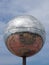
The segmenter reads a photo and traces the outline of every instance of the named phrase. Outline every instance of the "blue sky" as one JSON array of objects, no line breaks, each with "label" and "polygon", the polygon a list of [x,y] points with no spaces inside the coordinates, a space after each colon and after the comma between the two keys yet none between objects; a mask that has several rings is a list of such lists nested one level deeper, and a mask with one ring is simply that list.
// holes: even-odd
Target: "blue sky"
[{"label": "blue sky", "polygon": [[3,37],[4,33],[3,31],[4,31],[6,24],[7,23],[9,23],[7,22],[19,15],[23,15],[28,14],[32,15],[37,18],[37,19],[41,21],[41,22],[44,26],[46,31],[46,40],[44,45],[41,51],[35,55],[27,58],[27,65],[49,65],[49,0],[0,0],[0,65],[22,65],[22,58],[16,56],[10,53],[7,49],[5,45]]}]

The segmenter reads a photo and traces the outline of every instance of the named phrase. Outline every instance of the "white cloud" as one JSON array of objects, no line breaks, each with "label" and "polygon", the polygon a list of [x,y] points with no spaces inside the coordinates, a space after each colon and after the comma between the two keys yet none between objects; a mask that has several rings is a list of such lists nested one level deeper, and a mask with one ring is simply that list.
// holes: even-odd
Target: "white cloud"
[{"label": "white cloud", "polygon": [[0,40],[3,39],[4,31],[4,29],[6,25],[4,22],[0,22]]},{"label": "white cloud", "polygon": [[0,63],[1,65],[4,64],[2,65],[6,64],[4,65],[11,64],[18,64],[22,62],[22,59],[20,58],[15,57],[17,56],[11,56],[5,55],[7,56],[4,55],[0,57],[1,59],[0,58]]}]

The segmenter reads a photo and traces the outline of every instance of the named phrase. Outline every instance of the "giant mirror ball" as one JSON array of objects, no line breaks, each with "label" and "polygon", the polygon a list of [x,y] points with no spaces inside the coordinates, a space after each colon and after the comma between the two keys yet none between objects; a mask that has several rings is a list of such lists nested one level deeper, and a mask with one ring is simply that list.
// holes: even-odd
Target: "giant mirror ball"
[{"label": "giant mirror ball", "polygon": [[18,16],[12,20],[8,22],[6,27],[5,30],[4,37],[5,43],[9,51],[14,54],[18,56],[23,57],[25,56],[26,57],[32,56],[33,55],[40,51],[44,44],[45,40],[45,30],[43,26],[40,22],[41,21],[39,21],[34,17],[31,15],[21,15],[23,16]]}]

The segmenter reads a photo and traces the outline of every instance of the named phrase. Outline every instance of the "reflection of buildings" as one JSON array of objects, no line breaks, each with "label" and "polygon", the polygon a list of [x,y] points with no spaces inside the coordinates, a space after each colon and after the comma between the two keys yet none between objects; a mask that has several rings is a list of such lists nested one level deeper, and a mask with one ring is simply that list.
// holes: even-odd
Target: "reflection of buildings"
[{"label": "reflection of buildings", "polygon": [[16,55],[21,56],[29,56],[33,55],[39,51],[41,49],[42,45],[42,39],[39,35],[30,33],[28,33],[24,32],[26,33],[22,33],[18,34],[20,33],[14,34],[12,34],[12,35],[8,37],[7,42],[7,46],[9,50],[10,48],[10,51]]}]

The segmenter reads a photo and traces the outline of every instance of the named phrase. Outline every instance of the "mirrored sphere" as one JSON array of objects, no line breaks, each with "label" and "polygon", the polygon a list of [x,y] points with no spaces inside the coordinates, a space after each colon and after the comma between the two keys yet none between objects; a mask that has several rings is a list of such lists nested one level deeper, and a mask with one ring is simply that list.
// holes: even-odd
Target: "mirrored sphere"
[{"label": "mirrored sphere", "polygon": [[43,26],[40,21],[39,21],[34,17],[30,15],[25,15],[23,16],[19,16],[12,20],[8,22],[5,30],[4,37],[5,43],[9,51],[14,54],[18,56],[23,57],[25,56],[28,57],[33,55],[40,51],[44,44],[45,40],[45,30]]}]

